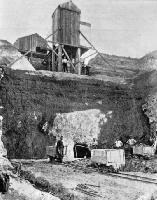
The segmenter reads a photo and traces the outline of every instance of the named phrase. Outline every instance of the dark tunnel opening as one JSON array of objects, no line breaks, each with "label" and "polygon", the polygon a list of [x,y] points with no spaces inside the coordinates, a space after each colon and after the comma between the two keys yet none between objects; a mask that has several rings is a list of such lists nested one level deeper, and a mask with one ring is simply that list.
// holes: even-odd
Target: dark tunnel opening
[{"label": "dark tunnel opening", "polygon": [[91,157],[91,153],[90,149],[89,149],[87,144],[80,143],[76,143],[74,146],[74,158],[90,158]]}]

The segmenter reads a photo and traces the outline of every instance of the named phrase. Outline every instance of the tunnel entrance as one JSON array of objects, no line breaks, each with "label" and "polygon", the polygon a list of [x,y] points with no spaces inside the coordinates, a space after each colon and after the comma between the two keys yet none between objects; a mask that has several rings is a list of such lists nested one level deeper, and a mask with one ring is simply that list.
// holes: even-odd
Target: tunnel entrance
[{"label": "tunnel entrance", "polygon": [[89,149],[87,144],[81,143],[76,143],[74,146],[74,158],[86,158],[84,157],[89,158],[91,157],[91,153],[90,149]]}]

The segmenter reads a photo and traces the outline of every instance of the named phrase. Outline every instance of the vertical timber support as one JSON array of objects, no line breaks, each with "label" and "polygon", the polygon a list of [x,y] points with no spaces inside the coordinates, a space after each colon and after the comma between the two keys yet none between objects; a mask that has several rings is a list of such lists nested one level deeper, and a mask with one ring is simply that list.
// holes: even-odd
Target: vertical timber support
[{"label": "vertical timber support", "polygon": [[62,47],[59,43],[58,50],[58,72],[62,72]]},{"label": "vertical timber support", "polygon": [[52,61],[51,64],[51,71],[56,71],[57,66],[56,68],[55,65],[55,60],[54,49],[53,36],[52,37],[52,47],[51,60]]},{"label": "vertical timber support", "polygon": [[52,48],[51,59],[52,63],[51,61],[51,67],[50,71],[55,71],[55,64],[54,59],[53,46],[53,42],[52,44]]},{"label": "vertical timber support", "polygon": [[48,57],[48,65],[49,67],[48,68],[50,72],[52,67],[51,64],[51,60],[49,55]]},{"label": "vertical timber support", "polygon": [[80,76],[81,74],[81,65],[80,60],[81,54],[81,50],[82,49],[78,48],[76,54],[76,58],[78,63],[77,66],[77,72]]}]

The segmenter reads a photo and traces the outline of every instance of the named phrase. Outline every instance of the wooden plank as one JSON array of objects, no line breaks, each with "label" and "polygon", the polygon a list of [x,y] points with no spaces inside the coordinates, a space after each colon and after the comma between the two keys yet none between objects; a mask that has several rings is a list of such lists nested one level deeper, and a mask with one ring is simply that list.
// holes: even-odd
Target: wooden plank
[{"label": "wooden plank", "polygon": [[81,54],[81,50],[82,49],[78,48],[76,53],[76,57],[78,62],[77,67],[77,72],[80,76],[81,74],[81,65],[80,60]]},{"label": "wooden plank", "polygon": [[58,71],[61,72],[62,72],[62,48],[60,44],[58,47]]},{"label": "wooden plank", "polygon": [[86,22],[80,21],[80,25],[87,26],[91,28],[91,24]]},{"label": "wooden plank", "polygon": [[[60,10],[56,9],[52,16],[52,34],[54,34],[53,39],[54,42],[58,42],[59,36],[60,33],[58,32],[56,32],[59,28],[58,25],[59,27],[59,15],[58,17],[59,13],[59,11]],[[55,34],[54,35],[55,32],[57,33]]]},{"label": "wooden plank", "polygon": [[69,44],[71,44],[71,40],[70,29],[70,11],[67,11],[66,14],[66,42]]},{"label": "wooden plank", "polygon": [[75,16],[73,12],[71,12],[71,25],[70,29],[71,29],[70,33],[71,39],[71,45],[75,45],[75,38],[74,34],[75,30],[74,31],[75,24],[74,26],[75,22]]},{"label": "wooden plank", "polygon": [[[73,25],[74,21],[73,14],[71,11],[70,18],[70,36],[72,36],[73,32]],[[71,45],[75,44],[74,43],[72,39],[71,40]]]}]

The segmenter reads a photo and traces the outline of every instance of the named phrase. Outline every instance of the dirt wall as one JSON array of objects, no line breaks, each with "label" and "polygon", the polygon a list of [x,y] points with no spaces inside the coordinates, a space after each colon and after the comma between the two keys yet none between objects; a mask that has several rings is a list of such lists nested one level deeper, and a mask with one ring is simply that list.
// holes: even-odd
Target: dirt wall
[{"label": "dirt wall", "polygon": [[112,146],[116,136],[122,136],[131,135],[140,137],[143,133],[145,131],[149,133],[149,123],[147,123],[147,119],[142,110],[142,100],[134,97],[134,93],[128,85],[120,85],[110,82],[101,81],[92,79],[85,76],[79,77],[75,75],[64,75],[64,73],[57,73],[33,72],[33,73],[24,71],[12,70],[6,70],[5,76],[1,81],[0,90],[2,103],[4,108],[3,113],[4,120],[3,127],[3,141],[7,149],[9,158],[41,158],[45,157],[46,145],[54,143],[53,137],[49,138],[48,132],[53,129],[53,123],[57,113],[68,113],[76,111],[81,111],[93,109],[97,109],[104,115],[109,112],[112,112],[112,117],[109,117],[106,123],[100,123],[100,132],[98,140],[99,146],[101,148],[108,148]]}]

